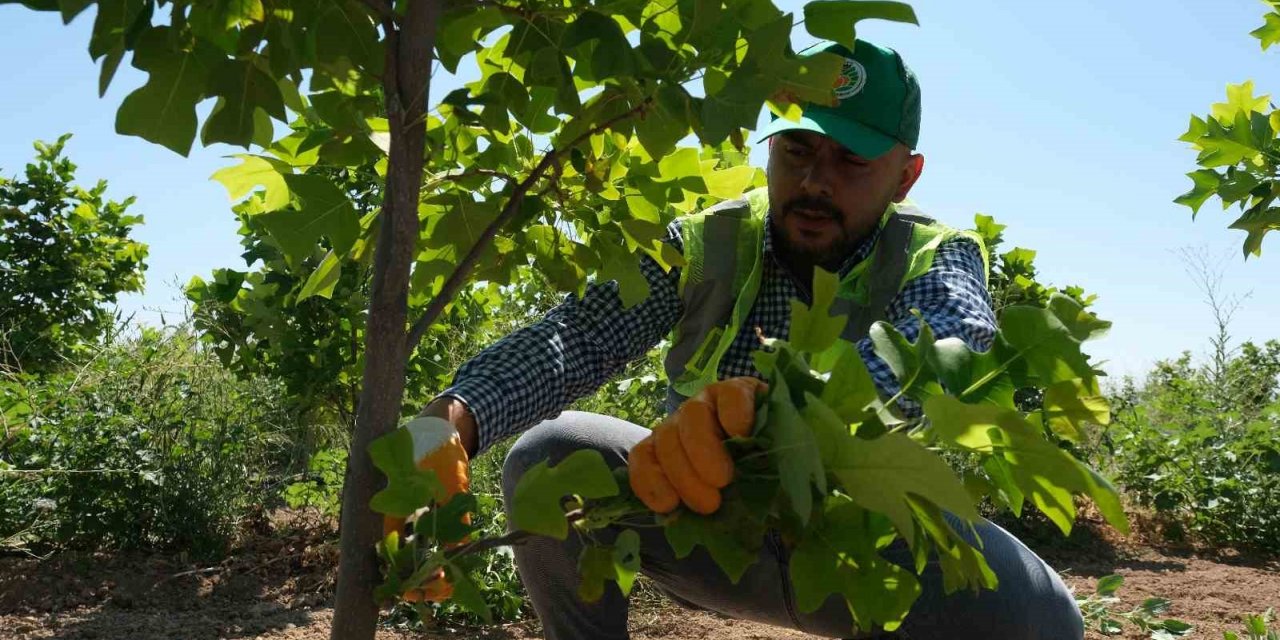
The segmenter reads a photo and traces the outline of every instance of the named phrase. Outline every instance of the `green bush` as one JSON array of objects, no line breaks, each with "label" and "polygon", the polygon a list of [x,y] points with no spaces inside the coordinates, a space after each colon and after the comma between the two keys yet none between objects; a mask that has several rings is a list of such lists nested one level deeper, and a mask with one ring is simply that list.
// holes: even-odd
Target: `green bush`
[{"label": "green bush", "polygon": [[1103,441],[1114,477],[1130,498],[1155,510],[1164,522],[1166,535],[1175,540],[1190,538],[1216,546],[1239,546],[1280,553],[1280,403],[1277,398],[1277,374],[1280,370],[1280,344],[1273,341],[1262,347],[1246,343],[1225,368],[1196,367],[1187,353],[1178,359],[1159,363],[1140,387],[1129,381],[1114,400],[1115,418]]},{"label": "green bush", "polygon": [[0,292],[0,367],[40,372],[58,368],[90,351],[112,328],[113,317],[106,308],[121,293],[142,290],[147,246],[128,237],[143,217],[126,213],[134,198],[118,202],[104,198],[108,185],[102,180],[89,190],[74,184],[76,165],[61,155],[69,133],[52,144],[36,142],[37,157],[21,178],[0,178]]},{"label": "green bush", "polygon": [[144,328],[134,337],[110,344],[78,369],[39,378],[9,374],[0,388],[0,409],[5,417],[6,443],[0,450],[0,540],[30,548],[128,549],[133,548],[182,549],[205,557],[225,551],[239,521],[263,506],[261,497],[277,490],[271,486],[308,452],[297,450],[297,428],[281,405],[281,386],[262,379],[239,381],[202,350],[189,330]]}]

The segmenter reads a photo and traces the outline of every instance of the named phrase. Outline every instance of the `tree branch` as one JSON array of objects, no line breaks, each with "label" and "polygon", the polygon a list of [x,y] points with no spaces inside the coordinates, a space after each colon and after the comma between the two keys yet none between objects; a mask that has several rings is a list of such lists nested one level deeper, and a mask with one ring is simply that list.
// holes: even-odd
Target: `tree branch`
[{"label": "tree branch", "polygon": [[497,232],[516,216],[525,195],[541,177],[543,173],[564,155],[591,136],[606,130],[647,108],[654,98],[648,97],[627,111],[612,118],[583,133],[563,147],[548,152],[524,180],[517,185],[499,216],[488,225],[472,247],[454,270],[439,293],[435,295],[419,319],[413,324],[407,345],[409,353],[413,352],[425,334],[467,279],[484,250],[490,245]]}]

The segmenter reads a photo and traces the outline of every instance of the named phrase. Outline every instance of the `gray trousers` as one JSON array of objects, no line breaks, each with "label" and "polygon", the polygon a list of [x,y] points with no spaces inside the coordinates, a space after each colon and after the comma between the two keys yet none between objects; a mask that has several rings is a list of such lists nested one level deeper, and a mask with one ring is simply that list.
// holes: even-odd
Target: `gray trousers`
[{"label": "gray trousers", "polygon": [[[832,638],[864,638],[1050,640],[1081,640],[1084,626],[1074,599],[1055,572],[1018,540],[998,526],[984,521],[977,526],[987,561],[1000,580],[998,591],[944,593],[938,564],[932,562],[921,577],[923,592],[902,627],[894,634],[872,632],[854,636],[852,619],[844,600],[832,595],[816,612],[800,613],[795,606],[789,572],[789,554],[774,534],[766,536],[759,560],[733,585],[700,545],[685,559],[676,559],[659,527],[640,527],[642,570],[660,589],[682,604],[731,616]],[[548,640],[602,640],[627,638],[628,602],[614,584],[607,584],[604,597],[594,603],[583,603],[577,595],[580,540],[572,532],[564,542],[540,537],[515,548],[515,560],[523,582]],[[504,463],[503,490],[509,503],[519,476],[543,459],[554,464],[573,451],[586,448],[600,451],[610,465],[625,465],[628,450],[651,431],[629,422],[593,413],[567,412],[524,433],[511,449]],[[889,560],[910,567],[910,555],[900,541],[885,551]]]}]

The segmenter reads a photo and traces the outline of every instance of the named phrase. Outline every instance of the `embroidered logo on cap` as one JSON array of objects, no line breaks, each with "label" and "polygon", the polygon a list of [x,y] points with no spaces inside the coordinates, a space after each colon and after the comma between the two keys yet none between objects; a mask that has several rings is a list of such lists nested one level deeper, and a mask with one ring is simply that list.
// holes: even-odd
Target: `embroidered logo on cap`
[{"label": "embroidered logo on cap", "polygon": [[862,91],[866,83],[867,73],[862,64],[850,58],[845,58],[840,72],[833,87],[833,92],[837,99],[842,100],[852,98]]}]

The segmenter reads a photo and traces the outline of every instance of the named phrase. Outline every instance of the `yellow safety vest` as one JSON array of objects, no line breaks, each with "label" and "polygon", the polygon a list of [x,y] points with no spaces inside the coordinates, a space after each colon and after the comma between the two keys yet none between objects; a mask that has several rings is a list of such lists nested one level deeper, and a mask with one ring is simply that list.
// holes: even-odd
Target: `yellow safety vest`
[{"label": "yellow safety vest", "polygon": [[[685,264],[680,275],[679,292],[685,309],[674,329],[664,364],[669,383],[668,410],[673,410],[683,400],[718,378],[719,364],[745,322],[758,294],[762,270],[764,221],[770,207],[766,187],[747,192],[743,198],[722,203],[681,220]],[[881,232],[873,251],[841,277],[832,312],[850,317],[841,338],[852,343],[866,337],[873,322],[884,319],[886,308],[908,283],[930,271],[938,246],[959,235],[977,241],[984,259],[984,279],[988,268],[988,257],[981,237],[972,232],[954,230],[928,217],[910,204],[892,204],[880,220]]]}]

